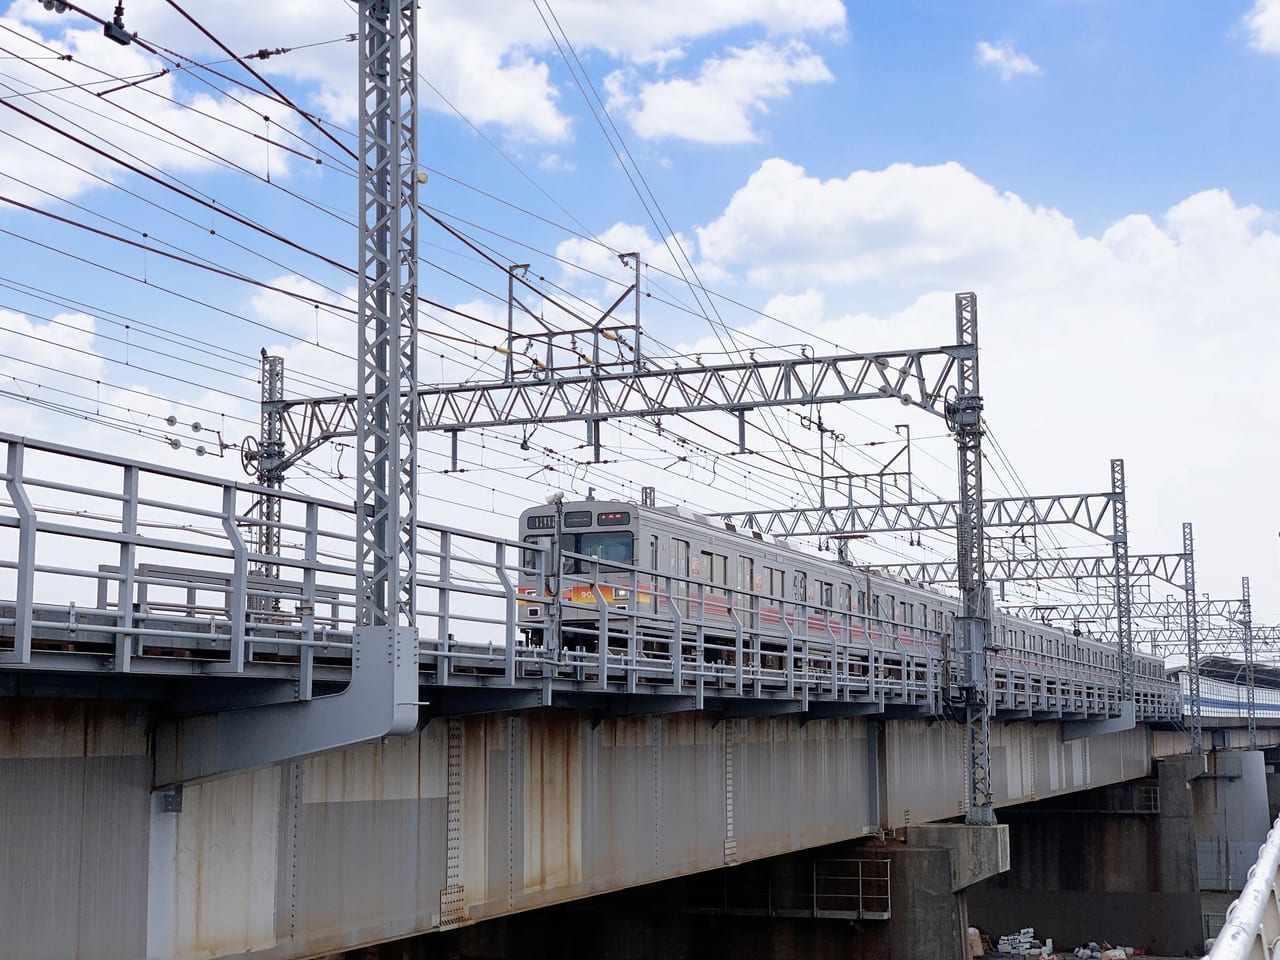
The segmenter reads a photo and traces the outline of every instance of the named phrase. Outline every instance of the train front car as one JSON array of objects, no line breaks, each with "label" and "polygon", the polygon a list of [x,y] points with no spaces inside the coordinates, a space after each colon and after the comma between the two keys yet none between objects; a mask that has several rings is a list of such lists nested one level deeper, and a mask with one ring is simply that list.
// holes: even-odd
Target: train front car
[{"label": "train front car", "polygon": [[[562,647],[595,650],[600,629],[625,620],[636,590],[635,553],[640,517],[636,504],[619,501],[556,501],[527,509],[520,515],[519,530],[521,541],[541,548],[523,550],[519,586],[519,621],[533,644],[548,645],[547,632],[558,615],[560,639]],[[559,604],[552,604],[558,594]]]}]

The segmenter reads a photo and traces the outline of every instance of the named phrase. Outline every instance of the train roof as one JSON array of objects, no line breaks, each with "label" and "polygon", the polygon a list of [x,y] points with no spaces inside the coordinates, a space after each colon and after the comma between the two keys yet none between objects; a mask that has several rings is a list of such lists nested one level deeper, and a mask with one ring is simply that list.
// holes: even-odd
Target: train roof
[{"label": "train roof", "polygon": [[[1200,658],[1200,676],[1232,683],[1242,683],[1246,665],[1243,661],[1225,657],[1212,656]],[[1254,664],[1255,686],[1271,689],[1280,689],[1280,667],[1272,665]],[[1168,673],[1173,676],[1188,670],[1185,665],[1169,668]]]}]

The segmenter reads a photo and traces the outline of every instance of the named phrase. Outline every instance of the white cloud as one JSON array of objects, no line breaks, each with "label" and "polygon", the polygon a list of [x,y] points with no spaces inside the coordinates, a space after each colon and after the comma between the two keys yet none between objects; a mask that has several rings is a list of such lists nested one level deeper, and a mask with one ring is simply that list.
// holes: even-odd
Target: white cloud
[{"label": "white cloud", "polygon": [[1039,75],[1043,73],[1043,69],[1027,56],[1016,51],[1011,43],[1006,41],[998,44],[994,44],[981,40],[976,46],[976,62],[981,66],[990,67],[999,71],[1004,82],[1008,82],[1016,76],[1023,75]]},{"label": "white cloud", "polygon": [[1057,211],[1029,208],[1018,196],[1001,194],[954,162],[930,168],[897,163],[880,172],[857,171],[842,179],[819,181],[796,165],[778,158],[766,161],[734,195],[721,217],[697,231],[704,258],[715,264],[746,269],[752,283],[766,287],[790,288],[814,283],[849,284],[875,280],[902,288],[944,281],[962,271],[1012,251],[1038,249],[1074,234],[1071,222]]},{"label": "white cloud", "polygon": [[822,59],[800,41],[780,45],[764,42],[743,49],[732,49],[722,58],[710,58],[701,65],[696,79],[675,79],[641,82],[634,71],[613,73],[606,80],[610,109],[622,111],[636,131],[646,139],[677,137],[709,144],[730,144],[756,141],[759,137],[753,127],[754,117],[768,112],[768,102],[787,96],[795,84],[829,82],[834,78]]},{"label": "white cloud", "polygon": [[[420,13],[419,56],[421,74],[473,123],[496,125],[517,140],[560,144],[571,135],[570,111],[561,100],[579,96],[571,87],[563,94],[551,72],[562,70],[559,52],[538,12],[531,4],[514,5],[505,0],[443,0]],[[653,0],[639,17],[621,17],[613,7],[594,0],[575,0],[556,4],[555,17],[590,71],[598,68],[591,55],[597,51],[623,64],[654,72],[688,55],[691,45],[733,32],[751,32],[773,39],[817,35],[837,40],[844,35],[846,12],[840,0],[699,0]],[[311,88],[301,102],[340,124],[352,126],[357,115],[356,46],[341,39],[357,29],[357,17],[318,17],[310,0],[282,0],[267,7],[250,0],[227,0],[203,6],[196,15],[202,24],[232,49],[242,51],[291,47],[289,52],[254,62],[255,68],[269,76],[288,78]],[[137,0],[129,5],[125,24],[146,37],[193,56],[226,57],[162,0]],[[51,37],[75,22],[69,17],[46,13],[38,4],[14,0],[9,16],[23,18]],[[424,87],[421,103],[445,113],[450,110]]]},{"label": "white cloud", "polygon": [[1280,53],[1280,0],[1256,0],[1254,7],[1244,16],[1244,23],[1250,35],[1250,46],[1261,51],[1269,53]]},{"label": "white cloud", "polygon": [[[295,122],[267,99],[241,91],[233,91],[234,98],[181,92],[172,73],[99,96],[95,93],[122,85],[111,77],[149,78],[164,66],[136,45],[122,46],[104,42],[100,31],[70,28],[64,16],[57,25],[67,28],[58,36],[42,38],[31,26],[15,19],[0,20],[24,39],[11,36],[10,42],[21,55],[35,57],[44,54],[35,43],[45,43],[73,58],[47,74],[50,59],[11,60],[0,80],[0,93],[6,96],[0,144],[0,169],[32,184],[29,188],[11,180],[0,181],[5,194],[29,202],[48,204],[47,193],[71,199],[105,180],[117,183],[129,174],[109,157],[116,156],[142,168],[151,165],[177,174],[211,170],[231,163],[261,176],[288,177],[293,164],[289,153],[271,150],[255,134],[263,130],[262,115],[272,115],[273,122],[292,127]],[[96,145],[106,156],[78,145],[59,131]],[[18,95],[80,83],[82,87],[26,96]],[[123,109],[107,108],[107,101]]]},{"label": "white cloud", "polygon": [[[952,291],[978,292],[986,417],[1032,492],[1105,490],[1108,459],[1119,455],[1127,461],[1134,550],[1179,552],[1181,521],[1195,522],[1204,588],[1222,596],[1235,595],[1241,574],[1271,572],[1280,507],[1258,500],[1258,478],[1280,473],[1280,454],[1260,440],[1280,428],[1271,388],[1280,339],[1268,306],[1280,298],[1280,218],[1216,189],[1195,193],[1157,217],[1137,213],[1120,219],[1096,236],[1083,235],[1063,212],[1032,206],[954,164],[923,168],[902,164],[824,182],[781,160],[770,160],[735,194],[722,216],[697,232],[704,258],[768,291],[778,320],[753,323],[749,333],[771,344],[828,338],[851,349],[868,350],[953,342]],[[830,414],[830,425],[856,435],[866,427]],[[1251,503],[1249,524],[1240,524],[1239,504]]]}]

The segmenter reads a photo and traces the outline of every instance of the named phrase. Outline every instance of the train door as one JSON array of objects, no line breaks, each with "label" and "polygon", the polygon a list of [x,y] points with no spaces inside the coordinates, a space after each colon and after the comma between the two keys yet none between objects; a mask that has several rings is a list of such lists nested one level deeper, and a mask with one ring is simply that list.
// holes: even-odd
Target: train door
[{"label": "train door", "polygon": [[740,592],[734,605],[747,629],[756,629],[758,625],[759,602],[758,597],[753,595],[758,589],[755,574],[755,558],[740,555],[738,559],[738,588]]},{"label": "train door", "polygon": [[791,606],[792,616],[790,621],[793,631],[798,635],[804,635],[807,630],[807,622],[809,614],[809,594],[808,577],[806,571],[794,570],[792,574]]},{"label": "train door", "polygon": [[675,605],[681,616],[687,617],[689,613],[688,595],[691,589],[687,578],[691,575],[690,562],[690,545],[688,541],[673,538],[671,550],[671,595],[675,598]]}]

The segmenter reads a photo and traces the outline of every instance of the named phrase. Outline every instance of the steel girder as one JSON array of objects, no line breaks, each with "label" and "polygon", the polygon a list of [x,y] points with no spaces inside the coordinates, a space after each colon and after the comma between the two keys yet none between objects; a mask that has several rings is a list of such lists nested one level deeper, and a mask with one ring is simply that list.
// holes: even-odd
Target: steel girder
[{"label": "steel girder", "polygon": [[[666,368],[554,377],[515,382],[501,381],[405,388],[405,400],[414,397],[417,430],[442,432],[501,426],[528,426],[556,422],[585,422],[593,427],[612,417],[655,416],[721,411],[740,414],[758,408],[788,405],[821,404],[892,397],[940,416],[945,414],[943,397],[957,362],[975,357],[972,344],[920,349]],[[354,434],[359,417],[356,398],[349,396],[287,401],[280,406],[286,438],[292,449],[285,459],[291,464],[330,439]]]},{"label": "steel girder", "polygon": [[[956,501],[906,502],[751,511],[717,514],[739,528],[779,537],[861,535],[958,528],[960,521],[960,504]],[[1112,517],[1116,501],[1115,493],[1050,495],[1038,497],[986,499],[982,505],[984,527],[1016,527],[1053,524],[1074,525],[1109,539],[1103,528]]]}]

